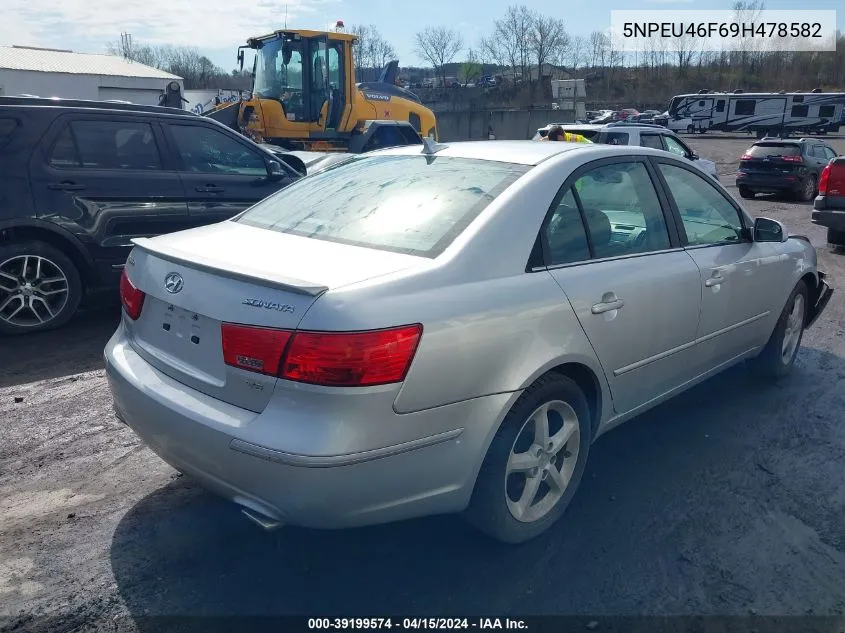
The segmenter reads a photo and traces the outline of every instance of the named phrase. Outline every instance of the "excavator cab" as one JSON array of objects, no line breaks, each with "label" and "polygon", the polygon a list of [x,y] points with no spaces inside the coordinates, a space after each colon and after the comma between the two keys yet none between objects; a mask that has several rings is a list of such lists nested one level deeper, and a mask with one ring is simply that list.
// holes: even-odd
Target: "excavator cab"
[{"label": "excavator cab", "polygon": [[345,109],[349,78],[348,50],[352,41],[331,39],[323,32],[308,37],[300,32],[279,31],[270,36],[249,41],[249,47],[255,49],[253,100],[258,100],[258,112],[251,111],[246,128],[257,128],[266,139],[313,138],[320,133],[338,129]]},{"label": "excavator cab", "polygon": [[386,121],[409,124],[417,134],[436,137],[436,118],[433,112],[424,106],[417,96],[395,84],[398,61],[389,63],[378,82],[356,83],[353,59],[353,45],[357,37],[348,33],[304,30],[281,30],[264,36],[248,39],[247,45],[239,48],[238,60],[243,69],[244,49],[255,50],[252,97],[233,106],[216,109],[208,115],[259,142],[274,144],[291,150],[344,151],[359,144],[371,121]]}]

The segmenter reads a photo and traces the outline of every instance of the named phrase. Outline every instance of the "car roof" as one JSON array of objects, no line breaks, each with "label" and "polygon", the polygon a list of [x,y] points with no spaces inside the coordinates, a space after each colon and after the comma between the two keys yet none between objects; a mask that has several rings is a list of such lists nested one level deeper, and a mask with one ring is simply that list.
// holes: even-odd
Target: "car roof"
[{"label": "car roof", "polygon": [[[442,144],[435,156],[484,160],[534,166],[539,164],[552,157],[574,151],[588,151],[595,154],[612,156],[631,154],[651,154],[663,157],[667,152],[638,146],[621,146],[587,143],[552,141],[543,142],[530,140],[524,141],[496,140],[498,141],[466,141]],[[409,145],[370,152],[369,155],[393,155],[402,156],[423,154],[419,145]]]},{"label": "car roof", "polygon": [[600,129],[604,126],[601,124],[597,124],[585,123],[581,124],[575,123],[551,123],[544,126],[537,129],[539,130],[544,130],[549,129],[554,126],[559,126],[565,130],[570,129],[583,129],[587,130]]},{"label": "car roof", "polygon": [[90,110],[120,112],[152,114],[157,115],[176,115],[190,117],[197,117],[198,115],[190,111],[155,105],[146,105],[123,102],[112,100],[91,100],[12,96],[0,96],[0,106],[17,107],[46,107],[79,110]]}]

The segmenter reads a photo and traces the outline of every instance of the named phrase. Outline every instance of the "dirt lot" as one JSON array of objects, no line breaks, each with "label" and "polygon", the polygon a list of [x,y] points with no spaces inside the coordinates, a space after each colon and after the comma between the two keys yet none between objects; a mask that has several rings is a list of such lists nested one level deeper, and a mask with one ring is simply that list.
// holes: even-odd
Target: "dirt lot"
[{"label": "dirt lot", "polygon": [[[583,486],[561,524],[544,537],[518,548],[502,548],[477,535],[452,516],[342,532],[288,529],[266,534],[240,516],[235,508],[210,496],[162,463],[113,417],[101,360],[102,349],[116,322],[116,307],[88,314],[60,332],[0,342],[0,615],[9,615],[0,628],[67,630],[155,630],[158,614],[543,614],[844,614],[845,604],[845,290],[837,292],[819,323],[806,334],[793,376],[777,386],[760,386],[739,367],[644,415],[601,439],[594,449]],[[746,205],[754,214],[771,216],[813,239],[834,284],[845,289],[845,255],[828,251],[822,230],[809,224],[810,205],[761,198]],[[732,184],[737,158],[752,140],[706,136],[689,138],[700,155],[717,161],[723,181]],[[828,139],[845,153],[845,139]]]}]

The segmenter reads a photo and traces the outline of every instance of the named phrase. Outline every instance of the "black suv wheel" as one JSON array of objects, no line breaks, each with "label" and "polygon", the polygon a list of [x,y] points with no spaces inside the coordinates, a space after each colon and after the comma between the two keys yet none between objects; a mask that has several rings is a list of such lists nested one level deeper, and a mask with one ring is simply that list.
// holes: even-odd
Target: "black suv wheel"
[{"label": "black suv wheel", "polygon": [[59,327],[65,324],[77,310],[82,294],[82,286],[80,274],[70,259],[62,252],[49,244],[38,241],[27,241],[0,245],[0,333],[13,334],[42,331]]}]

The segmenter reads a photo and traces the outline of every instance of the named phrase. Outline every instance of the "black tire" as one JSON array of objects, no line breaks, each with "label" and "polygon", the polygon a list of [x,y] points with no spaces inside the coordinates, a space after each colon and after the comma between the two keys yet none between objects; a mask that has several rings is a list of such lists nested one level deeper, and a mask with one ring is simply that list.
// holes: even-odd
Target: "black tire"
[{"label": "black tire", "polygon": [[[790,373],[801,344],[809,306],[809,295],[805,281],[799,281],[786,303],[770,338],[760,354],[749,361],[749,366],[758,377],[769,380],[779,380]],[[794,350],[785,360],[783,351],[784,341],[790,318],[796,299],[800,295],[803,302],[803,311],[800,317],[800,331],[798,331]]]},{"label": "black tire", "polygon": [[746,187],[739,186],[739,192],[740,196],[744,199],[754,199],[756,193]]},{"label": "black tire", "polygon": [[689,134],[694,134],[695,130],[694,126],[690,124],[690,125],[687,126],[686,131]]},{"label": "black tire", "polygon": [[828,227],[827,232],[827,243],[832,246],[837,247],[841,247],[845,246],[845,231],[836,230]]},{"label": "black tire", "polygon": [[801,201],[805,202],[815,200],[817,190],[816,181],[816,177],[811,174],[806,177],[804,181],[802,181],[801,186],[798,192],[796,192],[796,197]]},{"label": "black tire", "polygon": [[[583,475],[592,438],[589,408],[586,398],[575,382],[566,377],[555,374],[547,374],[539,379],[520,396],[506,416],[492,441],[479,473],[469,506],[464,513],[464,518],[473,526],[492,537],[505,543],[519,543],[535,538],[552,526],[562,515],[575,493]],[[577,442],[578,452],[571,477],[562,495],[545,515],[533,522],[524,522],[516,519],[508,508],[507,497],[507,466],[511,451],[529,421],[529,416],[542,405],[553,401],[562,401],[568,404],[577,416],[579,438]]]},{"label": "black tire", "polygon": [[[47,270],[53,271],[49,275],[64,275],[67,291],[61,295],[54,294],[49,301],[54,303],[49,309],[54,313],[51,318],[39,302],[39,314],[43,322],[38,322],[38,317],[33,314],[31,324],[20,323],[22,317],[9,318],[13,307],[3,305],[13,292],[3,289],[5,282],[11,281],[7,277],[0,276],[0,306],[4,306],[5,310],[0,310],[0,334],[21,334],[37,332],[59,328],[67,323],[76,312],[82,297],[82,282],[80,274],[73,262],[61,251],[49,244],[39,241],[16,242],[0,245],[0,272],[5,265],[10,271],[15,271],[22,257],[41,258],[45,265],[41,279],[48,278]],[[55,290],[56,285],[43,286],[50,290]],[[31,264],[27,271],[32,272]]]}]

